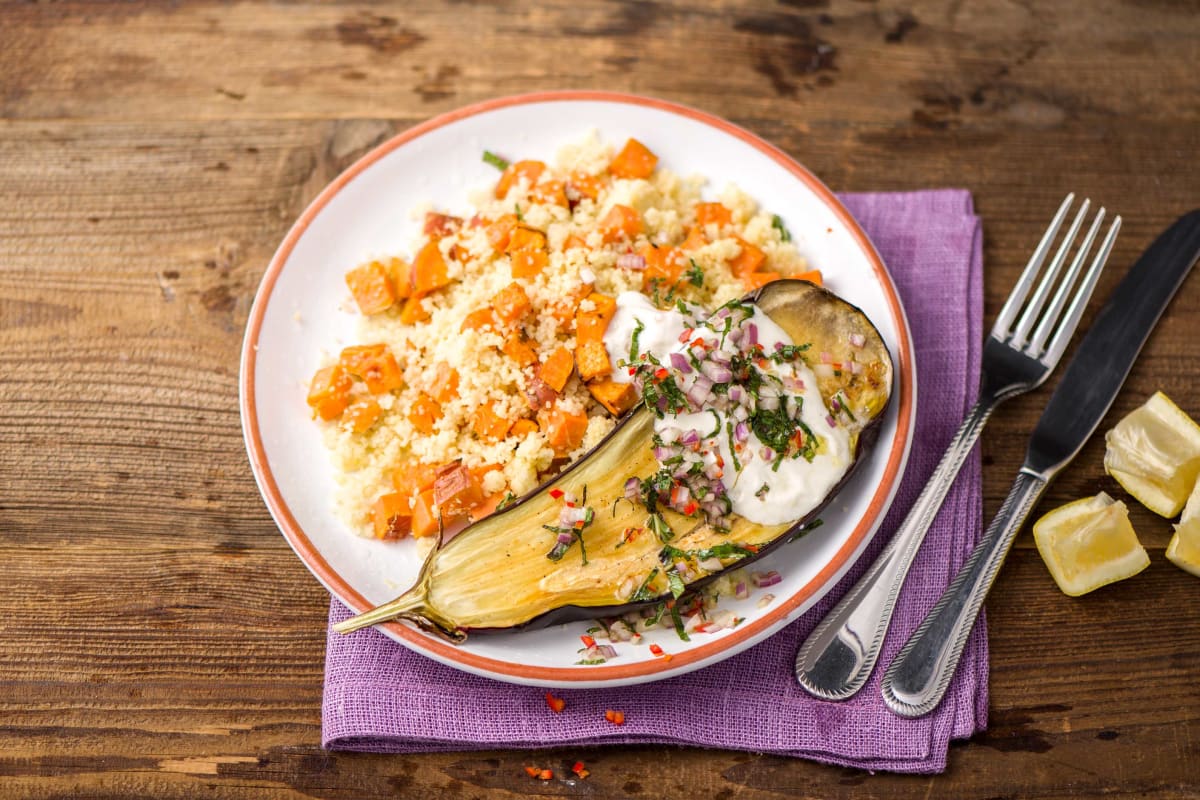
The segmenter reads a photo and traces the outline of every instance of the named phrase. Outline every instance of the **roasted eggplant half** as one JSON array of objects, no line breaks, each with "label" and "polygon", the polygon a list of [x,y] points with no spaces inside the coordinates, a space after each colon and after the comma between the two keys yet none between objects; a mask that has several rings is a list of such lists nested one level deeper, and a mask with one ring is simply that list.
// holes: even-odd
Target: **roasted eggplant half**
[{"label": "roasted eggplant half", "polygon": [[[641,404],[632,409],[604,441],[558,476],[499,512],[474,523],[428,556],[415,585],[396,599],[335,626],[342,633],[396,618],[459,642],[470,632],[536,627],[573,620],[611,616],[671,597],[763,556],[812,522],[854,471],[875,439],[892,392],[893,366],[886,346],[875,326],[859,309],[824,289],[803,281],[780,279],[745,297],[788,333],[794,343],[807,345],[805,360],[812,364],[825,407],[853,409],[843,417],[852,456],[844,473],[829,492],[799,518],[778,524],[757,524],[733,513],[726,520],[726,530],[714,529],[704,517],[659,510],[670,532],[666,538],[647,529],[647,507],[626,497],[629,478],[645,479],[661,468],[654,451],[655,414]],[[580,540],[587,545],[557,559],[549,558],[564,497],[584,497],[591,516]],[[674,569],[682,559],[687,569]]]}]

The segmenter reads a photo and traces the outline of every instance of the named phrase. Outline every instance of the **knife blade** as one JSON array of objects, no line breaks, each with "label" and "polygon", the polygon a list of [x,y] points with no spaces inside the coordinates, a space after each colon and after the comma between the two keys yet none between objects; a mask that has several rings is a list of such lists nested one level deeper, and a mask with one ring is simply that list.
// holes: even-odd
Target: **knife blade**
[{"label": "knife blade", "polygon": [[886,705],[897,714],[908,717],[922,716],[937,707],[947,690],[983,602],[1016,535],[1050,482],[1078,453],[1106,415],[1127,377],[1135,360],[1169,302],[1200,257],[1200,208],[1180,217],[1153,242],[1122,279],[1080,343],[1032,434],[1023,464],[1002,507],[954,579],[890,665],[880,685]]},{"label": "knife blade", "polygon": [[1200,208],[1181,217],[1156,239],[1124,276],[1078,346],[1033,433],[1027,451],[1025,468],[1049,480],[1076,456],[1102,420],[1122,387],[1135,360],[1166,307],[1200,256]]}]

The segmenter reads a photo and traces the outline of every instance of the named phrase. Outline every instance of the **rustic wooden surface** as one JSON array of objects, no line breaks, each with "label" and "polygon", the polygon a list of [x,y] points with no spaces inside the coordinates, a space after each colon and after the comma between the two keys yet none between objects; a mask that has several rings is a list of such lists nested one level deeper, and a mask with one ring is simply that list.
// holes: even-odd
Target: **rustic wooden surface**
[{"label": "rustic wooden surface", "polygon": [[[1200,5],[1180,0],[1036,3],[1021,0],[705,2],[433,2],[354,4],[177,1],[167,4],[80,2],[0,4],[0,562],[4,567],[0,646],[0,797],[515,797],[529,794],[615,798],[832,796],[981,798],[1047,796],[1198,797],[1200,789],[1200,583],[1163,559],[1170,524],[1135,506],[1133,521],[1152,552],[1152,567],[1129,582],[1074,601],[1057,592],[1024,533],[989,604],[992,663],[990,731],[953,748],[945,776],[901,778],[753,754],[659,747],[565,748],[535,760],[561,767],[581,757],[593,773],[581,784],[530,782],[521,751],[388,756],[323,752],[318,745],[326,595],[280,538],[258,496],[243,451],[236,400],[240,337],[261,272],[290,223],[325,183],[371,145],[436,113],[489,97],[543,88],[604,88],[660,95],[727,117],[783,146],[840,191],[957,185],[972,189],[985,222],[987,319],[993,316],[1050,211],[1068,189],[1087,194],[1126,216],[1112,263],[1124,268],[1173,217],[1200,203]],[[1191,278],[1173,304],[1134,369],[1106,425],[1161,387],[1200,417],[1200,278]],[[986,511],[998,507],[1047,392],[1008,404],[984,436]],[[1102,443],[1091,442],[1042,508],[1101,489],[1119,491],[1101,470]],[[1122,270],[1112,269],[1098,290],[1105,297]]]}]

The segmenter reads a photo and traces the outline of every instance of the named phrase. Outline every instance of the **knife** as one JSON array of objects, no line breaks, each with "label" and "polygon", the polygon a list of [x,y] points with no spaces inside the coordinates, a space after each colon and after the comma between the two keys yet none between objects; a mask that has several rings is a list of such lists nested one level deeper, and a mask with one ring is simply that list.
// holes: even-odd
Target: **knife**
[{"label": "knife", "polygon": [[890,709],[903,717],[917,717],[932,711],[943,699],[979,612],[1016,535],[1052,479],[1077,455],[1104,417],[1123,384],[1134,361],[1169,301],[1200,257],[1200,208],[1184,215],[1159,236],[1128,271],[1081,342],[1033,432],[1024,461],[1007,499],[957,575],[890,665],[881,683],[884,699]]}]

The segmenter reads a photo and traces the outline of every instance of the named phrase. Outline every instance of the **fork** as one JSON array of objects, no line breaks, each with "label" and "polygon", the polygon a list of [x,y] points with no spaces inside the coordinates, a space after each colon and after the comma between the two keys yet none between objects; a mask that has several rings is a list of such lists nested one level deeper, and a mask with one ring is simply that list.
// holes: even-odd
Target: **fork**
[{"label": "fork", "polygon": [[810,693],[822,699],[845,700],[864,687],[876,663],[903,583],[926,533],[988,418],[1001,402],[1040,387],[1059,362],[1077,326],[1112,247],[1119,225],[1119,216],[1081,280],[1080,275],[1106,213],[1101,207],[1063,277],[1058,280],[1076,237],[1088,213],[1090,201],[1084,200],[1045,271],[1041,269],[1075,197],[1067,194],[999,314],[984,344],[979,400],[966,417],[911,511],[868,571],[818,625],[797,652],[795,671],[798,682]]}]

